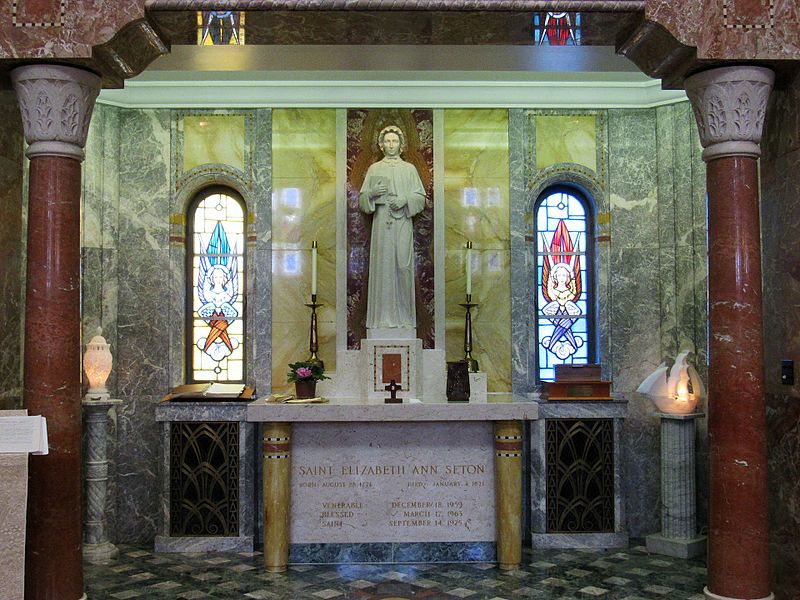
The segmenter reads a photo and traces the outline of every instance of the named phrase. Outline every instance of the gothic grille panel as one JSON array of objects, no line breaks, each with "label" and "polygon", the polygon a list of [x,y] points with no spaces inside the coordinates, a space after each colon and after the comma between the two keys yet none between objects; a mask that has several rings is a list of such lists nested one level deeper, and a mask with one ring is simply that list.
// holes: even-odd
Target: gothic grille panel
[{"label": "gothic grille panel", "polygon": [[218,536],[231,537],[239,535],[239,423],[176,423],[171,424],[170,461],[170,533],[174,536]]},{"label": "gothic grille panel", "polygon": [[546,509],[548,533],[585,533],[614,532],[614,482],[613,419],[548,419],[546,423]]}]

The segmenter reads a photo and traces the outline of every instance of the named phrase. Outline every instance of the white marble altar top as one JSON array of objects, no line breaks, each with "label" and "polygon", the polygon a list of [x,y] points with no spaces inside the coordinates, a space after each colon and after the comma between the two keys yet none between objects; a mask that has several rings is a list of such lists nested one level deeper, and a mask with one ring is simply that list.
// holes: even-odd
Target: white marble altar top
[{"label": "white marble altar top", "polygon": [[368,404],[338,401],[325,404],[268,404],[262,399],[254,401],[247,405],[247,421],[254,422],[357,422],[470,421],[531,420],[538,419],[538,405],[534,402],[506,402],[473,404],[469,403],[424,403],[402,404]]}]

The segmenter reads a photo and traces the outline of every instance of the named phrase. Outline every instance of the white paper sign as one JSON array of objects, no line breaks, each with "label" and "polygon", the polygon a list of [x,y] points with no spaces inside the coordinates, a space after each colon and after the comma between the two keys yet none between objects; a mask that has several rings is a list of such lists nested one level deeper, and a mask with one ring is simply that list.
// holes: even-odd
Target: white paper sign
[{"label": "white paper sign", "polygon": [[0,453],[30,453],[40,455],[48,454],[48,445],[46,419],[41,416],[14,416],[12,417],[0,417]]}]

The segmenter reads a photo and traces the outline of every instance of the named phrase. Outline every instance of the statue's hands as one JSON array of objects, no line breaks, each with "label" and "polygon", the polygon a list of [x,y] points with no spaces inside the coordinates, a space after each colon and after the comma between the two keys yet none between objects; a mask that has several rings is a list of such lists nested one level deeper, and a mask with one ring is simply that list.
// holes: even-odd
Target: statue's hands
[{"label": "statue's hands", "polygon": [[388,188],[387,184],[383,182],[379,182],[372,187],[371,194],[372,197],[379,197],[384,195],[388,192]]},{"label": "statue's hands", "polygon": [[388,203],[391,209],[396,210],[401,209],[407,205],[407,200],[404,198],[396,196],[390,196]]}]

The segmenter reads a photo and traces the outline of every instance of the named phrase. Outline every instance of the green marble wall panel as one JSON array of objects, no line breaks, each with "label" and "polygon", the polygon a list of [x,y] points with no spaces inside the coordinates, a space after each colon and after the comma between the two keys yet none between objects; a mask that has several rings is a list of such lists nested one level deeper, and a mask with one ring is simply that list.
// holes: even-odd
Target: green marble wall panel
[{"label": "green marble wall panel", "polygon": [[[113,395],[124,401],[112,416],[112,470],[126,471],[126,477],[111,482],[117,485],[110,529],[116,542],[151,542],[157,528],[159,489],[155,481],[159,445],[153,420],[153,407],[173,385],[183,382],[185,269],[185,210],[193,194],[208,184],[230,185],[240,190],[248,207],[247,315],[248,323],[248,383],[269,391],[270,367],[269,291],[271,194],[270,110],[208,111],[133,110],[97,105],[90,129],[84,168],[83,229],[83,322],[86,336],[100,323],[116,358],[110,382]],[[229,164],[202,164],[185,173],[183,122],[186,118],[232,117],[246,126],[237,143],[244,148],[243,171]],[[212,154],[202,160],[229,160]],[[253,152],[252,145],[257,144],[260,152]]]},{"label": "green marble wall panel", "polygon": [[[629,413],[623,433],[623,456],[625,509],[630,535],[639,536],[658,530],[659,498],[658,463],[660,450],[658,425],[650,401],[634,392],[637,386],[663,360],[673,360],[678,347],[691,344],[698,348],[700,364],[705,360],[705,170],[698,151],[698,138],[688,102],[656,109],[592,111],[556,110],[512,111],[511,224],[514,330],[514,392],[531,392],[537,347],[530,327],[535,309],[530,298],[530,283],[535,277],[532,245],[528,240],[533,227],[530,209],[540,191],[559,181],[576,183],[589,190],[597,206],[597,297],[600,358],[606,374],[613,379],[615,396],[628,401]],[[563,132],[574,118],[583,118],[582,142],[565,142]],[[702,474],[705,446],[699,443],[698,496],[702,505],[708,485]],[[700,506],[701,521],[706,513]]]},{"label": "green marble wall panel", "polygon": [[611,318],[613,334],[610,343],[613,360],[614,391],[628,400],[629,414],[624,435],[627,477],[625,483],[631,536],[659,530],[659,474],[652,466],[658,464],[660,453],[659,432],[656,420],[652,419],[653,407],[647,398],[633,393],[637,386],[662,361],[660,266],[658,205],[657,200],[658,166],[656,110],[614,110],[609,112],[609,163],[612,230],[611,249]]},{"label": "green marble wall panel", "polygon": [[[102,327],[107,341],[112,345],[112,352],[117,348],[117,259],[119,196],[120,109],[99,103],[93,113],[85,151],[86,156],[83,167],[82,232],[82,320],[84,341],[95,335],[96,327]],[[117,373],[113,369],[108,384],[115,390]]]},{"label": "green marble wall panel", "polygon": [[315,239],[318,244],[318,301],[324,305],[318,313],[320,355],[329,371],[335,370],[336,358],[336,118],[334,110],[275,109],[273,113],[272,142],[273,156],[272,171],[272,354],[273,360],[272,391],[286,391],[293,388],[286,381],[288,363],[307,358],[310,311],[304,304],[310,301],[311,277],[311,244]]},{"label": "green marble wall panel", "polygon": [[184,145],[183,164],[183,170],[188,171],[196,167],[206,164],[227,164],[241,171],[245,171],[245,117],[241,115],[187,115],[182,119]]},{"label": "green marble wall panel", "polygon": [[[705,354],[705,326],[698,328],[699,320],[696,313],[700,312],[704,323],[705,269],[701,267],[698,274],[693,257],[695,246],[705,247],[705,196],[693,194],[694,179],[693,169],[705,173],[699,158],[694,153],[696,130],[689,102],[657,108],[658,159],[658,205],[661,287],[661,323],[662,357],[674,356],[683,349],[700,350],[699,357],[703,362]],[[698,214],[702,216],[700,222],[696,222]],[[700,211],[694,206],[700,202]]]},{"label": "green marble wall panel", "polygon": [[464,309],[458,305],[465,300],[466,283],[464,246],[467,239],[473,242],[473,301],[479,304],[473,315],[474,355],[483,371],[488,373],[488,392],[507,392],[511,390],[511,329],[508,110],[448,109],[444,111],[444,184],[446,357],[449,361],[463,357]]},{"label": "green marble wall panel", "polygon": [[118,290],[116,363],[117,371],[117,396],[123,400],[117,411],[117,470],[126,474],[118,489],[116,534],[119,540],[142,543],[151,540],[155,533],[159,491],[156,479],[159,441],[154,419],[154,405],[170,387],[168,356],[170,352],[169,317],[170,294],[169,241],[170,179],[170,110],[119,110],[119,201],[116,215],[119,225],[117,241],[117,286]]},{"label": "green marble wall panel", "polygon": [[541,170],[551,165],[565,163],[569,163],[582,165],[597,172],[596,147],[596,117],[592,115],[572,115],[539,115],[535,117],[536,140],[536,169]]},{"label": "green marble wall panel", "polygon": [[22,348],[21,342],[24,323],[23,295],[24,291],[24,267],[23,204],[23,145],[22,125],[16,95],[10,92],[0,92],[0,119],[4,125],[4,137],[0,157],[0,204],[3,208],[3,217],[0,221],[0,293],[3,299],[4,326],[0,330],[0,401],[0,410],[21,407],[21,390],[22,386],[20,365]]}]

